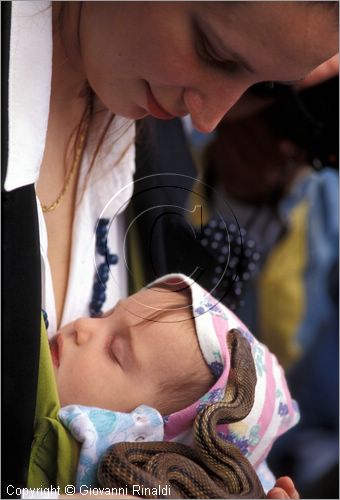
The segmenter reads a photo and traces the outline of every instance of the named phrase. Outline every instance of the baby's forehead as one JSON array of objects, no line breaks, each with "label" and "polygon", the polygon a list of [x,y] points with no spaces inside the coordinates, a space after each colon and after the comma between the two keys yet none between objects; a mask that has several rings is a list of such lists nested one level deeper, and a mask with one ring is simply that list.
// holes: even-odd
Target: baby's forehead
[{"label": "baby's forehead", "polygon": [[127,314],[131,314],[142,320],[151,321],[155,321],[161,323],[179,323],[193,320],[192,309],[189,297],[185,294],[181,292],[177,292],[157,287],[145,288],[130,296],[125,300],[121,304]]}]

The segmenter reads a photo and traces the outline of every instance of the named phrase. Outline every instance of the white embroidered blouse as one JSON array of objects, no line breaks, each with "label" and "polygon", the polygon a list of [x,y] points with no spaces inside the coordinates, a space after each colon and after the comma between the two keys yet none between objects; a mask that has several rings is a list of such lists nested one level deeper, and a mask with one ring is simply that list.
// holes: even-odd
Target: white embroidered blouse
[{"label": "white embroidered blouse", "polygon": [[[68,285],[61,322],[61,326],[80,316],[88,316],[93,284],[98,266],[103,258],[95,253],[95,228],[99,217],[105,217],[111,220],[107,243],[110,252],[118,255],[118,264],[111,266],[106,291],[106,299],[102,308],[103,312],[114,306],[117,301],[127,295],[127,275],[125,261],[123,211],[132,194],[135,165],[135,151],[134,147],[135,127],[132,121],[116,116],[111,124],[99,153],[92,168],[83,194],[85,180],[100,133],[100,126],[91,123],[87,144],[80,169],[75,212],[73,226],[70,271]],[[51,2],[43,1],[13,1],[12,6],[12,20],[10,45],[9,88],[9,152],[7,172],[4,189],[8,191],[37,182],[44,151],[49,109],[52,66],[52,13]],[[40,203],[37,198],[39,222],[42,275],[42,307],[47,311],[49,323],[49,336],[56,332],[56,309],[50,267],[47,255],[48,245],[46,227]]]}]

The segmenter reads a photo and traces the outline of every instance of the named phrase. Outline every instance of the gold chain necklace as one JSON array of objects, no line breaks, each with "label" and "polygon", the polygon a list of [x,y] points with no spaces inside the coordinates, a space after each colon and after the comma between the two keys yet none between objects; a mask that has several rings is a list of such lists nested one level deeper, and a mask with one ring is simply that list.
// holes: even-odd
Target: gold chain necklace
[{"label": "gold chain necklace", "polygon": [[54,211],[59,205],[62,199],[66,193],[73,177],[80,164],[83,152],[84,152],[84,146],[87,135],[89,124],[89,115],[85,120],[83,127],[83,131],[79,134],[79,138],[77,147],[74,155],[74,159],[69,173],[65,181],[64,186],[61,192],[57,198],[52,204],[48,205],[42,205],[42,211],[45,213]]}]

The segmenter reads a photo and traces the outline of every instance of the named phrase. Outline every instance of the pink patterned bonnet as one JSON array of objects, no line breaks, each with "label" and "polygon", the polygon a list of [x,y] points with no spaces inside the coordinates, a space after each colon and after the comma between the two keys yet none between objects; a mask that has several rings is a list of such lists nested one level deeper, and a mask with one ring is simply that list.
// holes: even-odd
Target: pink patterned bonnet
[{"label": "pink patterned bonnet", "polygon": [[236,445],[250,461],[255,469],[265,460],[275,440],[298,422],[299,418],[298,406],[292,398],[288,389],[284,373],[275,356],[251,334],[244,324],[226,307],[215,299],[199,285],[190,278],[181,274],[169,274],[153,282],[151,286],[161,283],[165,283],[190,290],[192,309],[198,341],[203,356],[216,379],[215,383],[206,394],[193,404],[164,418],[165,440],[176,441],[192,445],[192,424],[196,416],[206,405],[223,400],[230,368],[230,358],[226,340],[228,331],[237,328],[250,344],[256,370],[257,379],[254,404],[252,410],[244,420],[231,424],[220,426],[219,431],[220,436]]}]

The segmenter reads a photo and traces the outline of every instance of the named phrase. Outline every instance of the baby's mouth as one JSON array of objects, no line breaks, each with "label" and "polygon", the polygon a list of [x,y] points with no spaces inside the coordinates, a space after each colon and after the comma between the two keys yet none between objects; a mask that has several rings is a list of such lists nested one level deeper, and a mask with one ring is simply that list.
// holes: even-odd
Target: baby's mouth
[{"label": "baby's mouth", "polygon": [[52,339],[50,342],[50,348],[52,359],[53,364],[55,367],[59,367],[59,351],[58,338],[60,335],[61,334],[56,334]]}]

